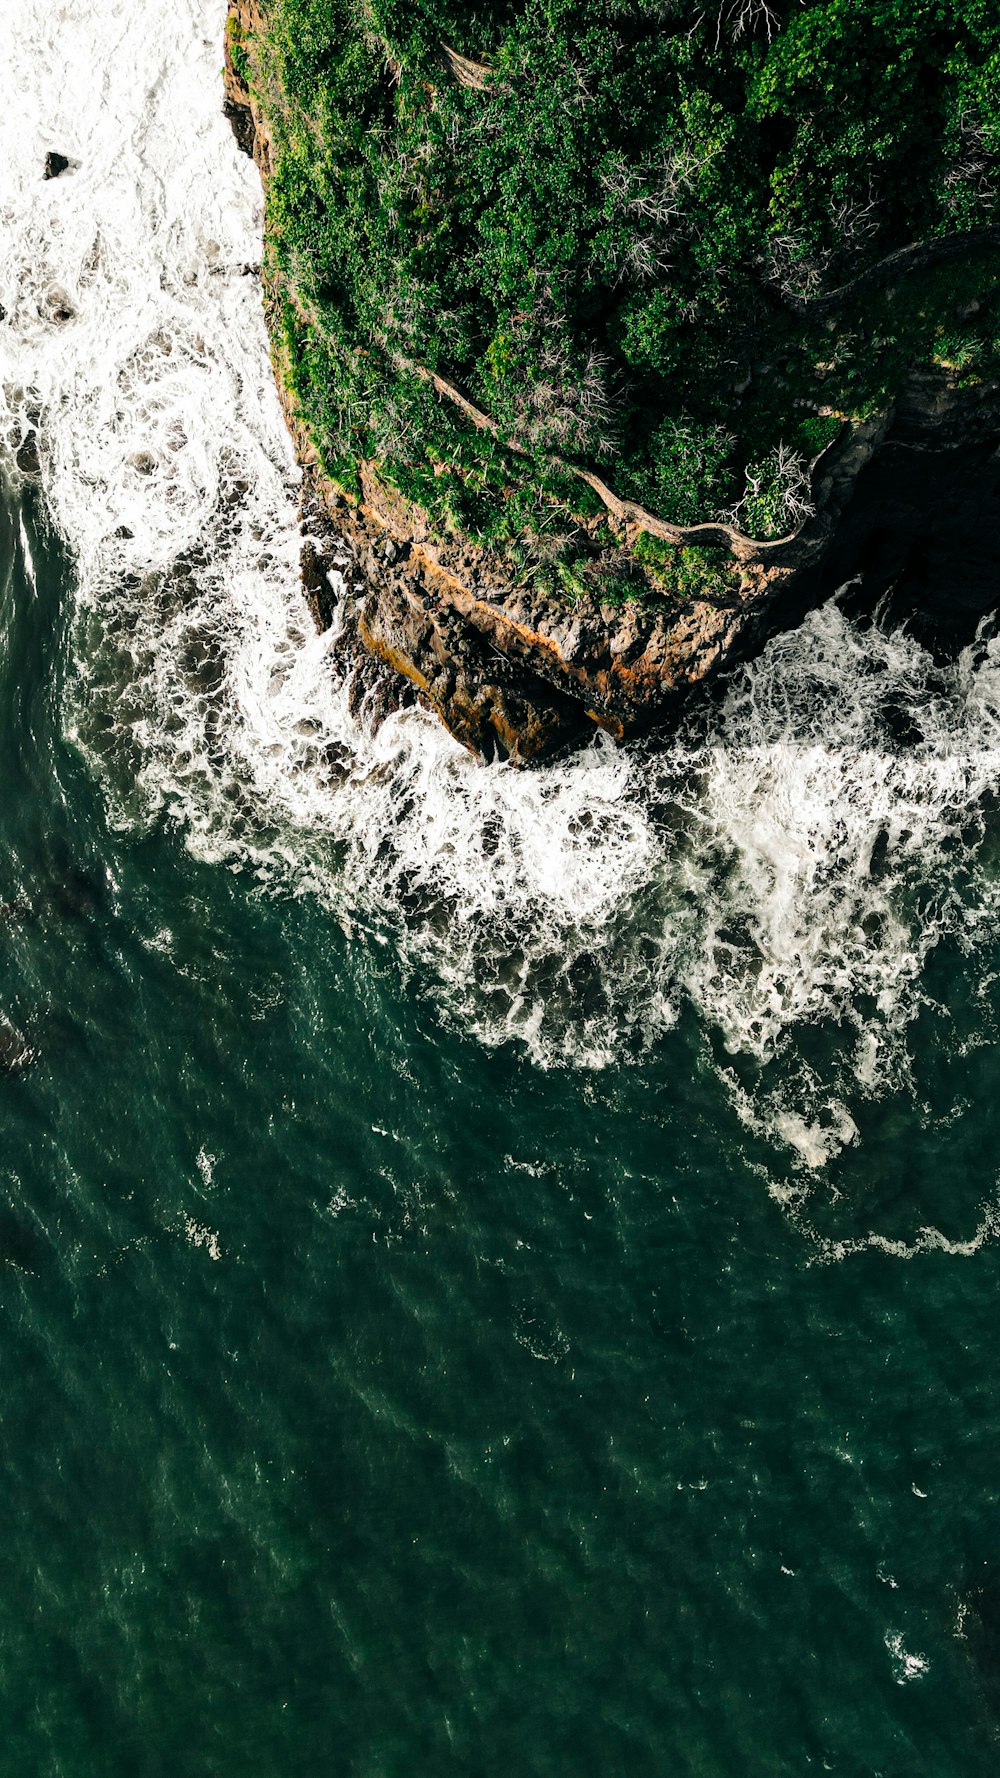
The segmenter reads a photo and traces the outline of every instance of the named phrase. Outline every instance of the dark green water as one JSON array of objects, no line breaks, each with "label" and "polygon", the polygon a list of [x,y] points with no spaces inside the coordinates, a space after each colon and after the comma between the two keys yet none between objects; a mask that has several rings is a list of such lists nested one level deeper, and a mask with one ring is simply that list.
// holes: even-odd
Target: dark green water
[{"label": "dark green water", "polygon": [[[0,1711],[5,1771],[13,1774],[356,1775],[696,1775],[974,1778],[995,1771],[1000,1710],[1000,1435],[994,1383],[1000,1248],[976,1236],[998,1173],[996,1049],[966,1041],[995,1017],[996,989],[941,945],[931,962],[948,1014],[916,1028],[916,1093],[890,1094],[797,1210],[775,1195],[785,1164],[738,1120],[691,1014],[642,1061],[594,1074],[541,1069],[444,1028],[421,988],[383,952],[349,941],[317,903],[257,893],[251,878],[192,858],[177,830],[111,831],[103,785],[63,737],[71,573],[33,510],[24,512],[38,584],[26,577],[16,507],[4,506],[0,539],[0,898],[0,1008],[39,1060],[0,1079],[0,1509]],[[920,1244],[924,1223],[960,1246]]]}]

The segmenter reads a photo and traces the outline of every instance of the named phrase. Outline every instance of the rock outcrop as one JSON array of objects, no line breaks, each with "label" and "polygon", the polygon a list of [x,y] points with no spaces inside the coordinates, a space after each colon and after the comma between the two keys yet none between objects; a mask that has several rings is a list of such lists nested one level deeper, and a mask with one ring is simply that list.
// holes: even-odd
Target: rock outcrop
[{"label": "rock outcrop", "polygon": [[[940,371],[915,370],[901,390],[884,444],[859,476],[811,587],[814,602],[855,577],[860,581],[857,597],[865,604],[886,600],[890,620],[906,621],[921,639],[948,652],[969,642],[980,620],[1000,603],[1000,392],[986,384],[962,388]],[[779,599],[774,618],[783,616],[784,604]]]},{"label": "rock outcrop", "polygon": [[[601,726],[620,738],[665,721],[692,691],[759,647],[775,627],[793,620],[839,583],[863,572],[881,592],[928,553],[928,526],[962,492],[970,449],[980,478],[962,504],[954,541],[979,535],[977,609],[1000,594],[993,540],[1000,473],[994,455],[1000,442],[1000,390],[987,386],[965,391],[947,370],[914,374],[896,404],[876,419],[850,428],[813,464],[814,514],[795,535],[776,544],[735,548],[715,576],[679,578],[672,593],[669,555],[664,563],[662,600],[609,605],[583,592],[571,600],[511,581],[509,569],[467,541],[433,537],[424,514],[382,480],[376,463],[360,464],[360,494],[351,496],[324,474],[292,392],[275,325],[270,328],[278,389],[303,471],[303,582],[318,625],[337,627],[336,655],[352,681],[353,700],[375,719],[406,700],[419,699],[477,756],[536,763]],[[271,165],[269,120],[240,73],[233,46],[262,28],[259,0],[228,0],[224,102],[240,147],[253,156],[266,185]],[[642,526],[627,514],[611,520],[611,554],[629,560]],[[272,323],[278,294],[265,255],[263,303]]]}]

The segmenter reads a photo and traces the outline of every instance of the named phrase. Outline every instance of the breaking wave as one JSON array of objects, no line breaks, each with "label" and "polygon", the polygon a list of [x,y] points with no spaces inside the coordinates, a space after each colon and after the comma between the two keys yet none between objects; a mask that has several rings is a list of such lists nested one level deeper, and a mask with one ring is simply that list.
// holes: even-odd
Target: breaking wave
[{"label": "breaking wave", "polygon": [[[353,721],[298,591],[297,477],[271,378],[256,272],[262,225],[260,186],[221,113],[222,0],[43,0],[8,0],[0,18],[0,153],[7,173],[0,212],[0,426],[9,458],[34,437],[49,515],[73,551],[79,591],[64,724],[101,774],[116,824],[174,823],[199,857],[239,864],[268,892],[316,895],[359,939],[390,944],[427,984],[444,1015],[493,1045],[514,1038],[540,1063],[597,1067],[652,1045],[693,1008],[739,1112],[816,1167],[853,1139],[858,1100],[906,1081],[908,1028],[928,999],[926,962],[944,938],[969,953],[997,914],[996,831],[989,822],[1000,761],[1000,645],[987,637],[942,668],[905,634],[855,626],[834,600],[733,678],[723,699],[693,713],[669,744],[617,747],[599,735],[581,755],[533,774],[475,766],[429,715],[410,710],[368,736]],[[71,161],[59,178],[42,178],[49,149]]]}]

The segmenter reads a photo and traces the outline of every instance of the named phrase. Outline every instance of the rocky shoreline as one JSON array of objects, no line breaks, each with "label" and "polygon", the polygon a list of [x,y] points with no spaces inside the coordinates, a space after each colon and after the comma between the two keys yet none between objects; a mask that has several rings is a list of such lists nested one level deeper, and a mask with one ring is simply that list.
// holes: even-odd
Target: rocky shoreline
[{"label": "rocky shoreline", "polygon": [[[584,593],[572,600],[512,582],[503,565],[466,541],[432,537],[425,515],[380,479],[376,463],[360,464],[360,497],[353,497],[324,475],[284,373],[274,316],[276,295],[265,255],[262,285],[279,393],[302,469],[303,583],[317,624],[337,627],[335,653],[351,683],[352,702],[376,721],[401,704],[418,698],[478,757],[537,763],[602,727],[620,739],[670,720],[691,692],[760,648],[771,633],[828,595],[834,585],[863,573],[874,596],[898,585],[919,555],[927,583],[927,525],[957,509],[978,568],[971,606],[985,610],[1000,597],[994,542],[1000,524],[1000,389],[992,384],[961,388],[956,374],[939,369],[914,373],[894,405],[875,419],[849,427],[813,464],[813,514],[791,538],[733,549],[722,591],[679,593],[658,608],[631,601],[612,607]],[[253,156],[266,185],[270,170],[269,121],[235,65],[231,43],[262,28],[259,0],[229,0],[225,66],[225,107],[241,149]],[[613,525],[615,550],[626,558],[642,527],[626,514]],[[947,607],[948,592],[923,585],[923,594]],[[940,581],[951,558],[935,570]]]}]

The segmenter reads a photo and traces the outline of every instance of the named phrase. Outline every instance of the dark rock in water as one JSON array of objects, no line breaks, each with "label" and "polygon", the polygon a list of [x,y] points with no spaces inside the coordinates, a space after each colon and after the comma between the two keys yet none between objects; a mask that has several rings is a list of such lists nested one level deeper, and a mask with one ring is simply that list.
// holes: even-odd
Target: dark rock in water
[{"label": "dark rock in water", "polygon": [[321,632],[331,627],[336,612],[337,600],[330,582],[328,572],[328,559],[323,555],[321,543],[314,537],[306,535],[303,540],[300,557],[302,586],[317,626]]},{"label": "dark rock in water", "polygon": [[37,306],[41,319],[62,325],[74,318],[76,311],[68,294],[60,288],[51,288],[43,301]]},{"label": "dark rock in water", "polygon": [[416,692],[408,683],[378,660],[358,652],[352,652],[347,662],[349,708],[355,719],[364,723],[372,734],[376,733],[387,717],[416,703]]},{"label": "dark rock in water", "polygon": [[107,873],[99,861],[81,861],[70,843],[62,835],[49,837],[44,868],[44,878],[48,887],[37,899],[38,915],[52,914],[60,918],[77,918],[91,914],[105,901],[108,885]]},{"label": "dark rock in water", "polygon": [[46,156],[44,177],[52,180],[70,168],[71,163],[68,157],[56,151],[49,151]]},{"label": "dark rock in water", "polygon": [[253,159],[255,142],[255,127],[249,106],[232,99],[226,99],[223,110],[231,125],[238,147],[243,152]]},{"label": "dark rock in water", "polygon": [[18,468],[23,474],[34,475],[39,473],[40,465],[36,433],[31,431],[23,440],[17,450],[15,459]]}]

